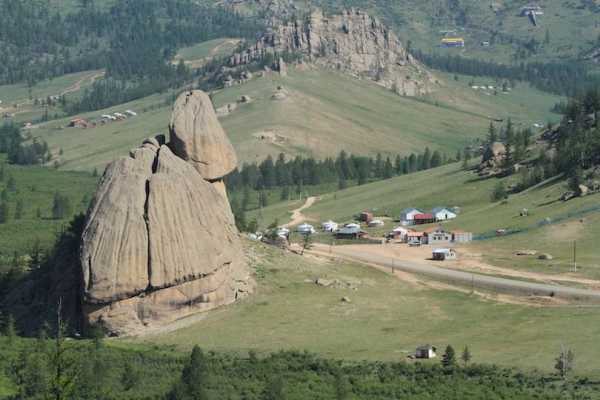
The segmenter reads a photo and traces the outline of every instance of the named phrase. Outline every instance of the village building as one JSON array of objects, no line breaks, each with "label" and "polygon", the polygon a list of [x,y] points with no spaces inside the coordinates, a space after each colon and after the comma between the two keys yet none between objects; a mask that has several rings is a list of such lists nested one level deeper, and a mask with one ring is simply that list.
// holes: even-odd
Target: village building
[{"label": "village building", "polygon": [[409,245],[418,245],[427,244],[427,237],[426,237],[424,232],[423,232],[409,231],[406,236],[406,240]]},{"label": "village building", "polygon": [[414,219],[415,215],[421,214],[424,212],[420,210],[415,208],[408,208],[401,211],[400,218],[401,224],[405,226],[414,224]]},{"label": "village building", "polygon": [[428,344],[417,347],[415,354],[415,357],[419,359],[428,359],[435,358],[436,356],[436,347]]},{"label": "village building", "polygon": [[406,241],[407,235],[410,231],[408,229],[401,226],[395,228],[387,235],[388,239],[390,239],[402,241]]},{"label": "village building", "polygon": [[457,214],[445,207],[435,207],[437,208],[433,208],[432,213],[436,221],[442,221],[454,219],[457,217]]},{"label": "village building", "polygon": [[338,230],[338,224],[333,221],[329,220],[330,221],[323,222],[321,225],[321,229],[326,232],[334,232]]},{"label": "village building", "polygon": [[451,232],[447,232],[440,226],[436,227],[429,228],[423,232],[427,239],[427,244],[431,245],[440,244],[448,244],[452,242],[453,236]]},{"label": "village building", "polygon": [[307,235],[315,233],[315,230],[313,226],[309,224],[305,223],[304,223],[300,225],[296,228],[296,230],[297,232],[303,235]]},{"label": "village building", "polygon": [[87,128],[89,126],[89,122],[86,120],[82,118],[75,118],[71,119],[68,126],[71,127],[83,128]]},{"label": "village building", "polygon": [[433,250],[432,255],[432,259],[435,260],[440,261],[451,260],[455,260],[457,257],[455,250],[450,248],[438,248]]},{"label": "village building", "polygon": [[364,211],[360,213],[359,217],[359,221],[369,223],[373,218],[373,214],[369,212],[365,211]]},{"label": "village building", "polygon": [[427,224],[435,222],[435,217],[430,213],[422,213],[414,215],[414,224],[417,225]]},{"label": "village building", "polygon": [[472,241],[473,239],[473,235],[471,232],[467,232],[460,230],[453,230],[452,233],[452,241],[456,243],[467,243]]},{"label": "village building", "polygon": [[359,225],[354,224],[348,224],[348,225],[340,229],[336,232],[336,238],[341,239],[356,239],[361,238],[367,236],[367,233],[361,230]]}]

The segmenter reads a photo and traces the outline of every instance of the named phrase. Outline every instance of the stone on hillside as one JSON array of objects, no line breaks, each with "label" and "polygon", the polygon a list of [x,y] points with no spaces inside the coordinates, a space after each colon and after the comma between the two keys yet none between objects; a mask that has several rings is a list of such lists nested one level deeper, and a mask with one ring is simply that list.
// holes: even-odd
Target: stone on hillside
[{"label": "stone on hillside", "polygon": [[327,287],[329,287],[335,283],[335,281],[326,279],[324,278],[318,278],[315,282],[318,286]]},{"label": "stone on hillside", "polygon": [[253,100],[252,99],[250,96],[246,95],[242,95],[239,100],[240,103],[249,103]]},{"label": "stone on hillside", "polygon": [[351,301],[349,297],[345,296],[341,298],[341,301],[345,303],[351,303]]},{"label": "stone on hillside", "polygon": [[234,149],[218,121],[210,99],[203,91],[195,90],[180,95],[176,101],[171,118],[170,129],[170,146],[176,155],[192,164],[204,179],[211,180],[220,179],[236,168],[237,164],[237,159]]},{"label": "stone on hillside", "polygon": [[537,251],[533,250],[520,250],[515,253],[518,256],[529,256],[536,255],[537,253]]},{"label": "stone on hillside", "polygon": [[284,100],[287,98],[287,94],[283,91],[277,91],[271,96],[272,100],[276,100],[279,101]]},{"label": "stone on hillside", "polygon": [[560,199],[563,201],[567,201],[572,199],[576,197],[576,193],[572,191],[567,191],[562,195]]},{"label": "stone on hillside", "polygon": [[582,197],[586,196],[589,192],[589,190],[588,186],[582,184],[578,186],[578,188],[579,196]]},{"label": "stone on hillside", "polygon": [[552,254],[544,253],[538,256],[538,259],[543,260],[552,260],[553,258]]}]

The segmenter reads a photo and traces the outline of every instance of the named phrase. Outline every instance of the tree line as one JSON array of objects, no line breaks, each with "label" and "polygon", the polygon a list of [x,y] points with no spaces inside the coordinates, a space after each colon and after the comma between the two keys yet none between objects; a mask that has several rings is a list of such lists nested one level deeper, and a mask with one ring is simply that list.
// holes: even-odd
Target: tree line
[{"label": "tree line", "polygon": [[391,398],[473,400],[509,398],[516,400],[539,398],[554,400],[569,398],[590,398],[595,389],[593,383],[583,380],[569,380],[574,363],[573,351],[563,349],[556,360],[557,374],[551,375],[471,362],[472,356],[467,346],[459,357],[449,344],[438,363],[341,361],[323,358],[307,352],[283,351],[259,357],[252,351],[246,356],[203,351],[196,345],[188,356],[151,348],[131,350],[106,345],[99,334],[87,341],[68,341],[62,320],[49,324],[32,339],[19,338],[12,319],[8,316],[4,321],[0,343],[4,379],[13,385],[7,398],[12,400],[65,399],[98,400],[131,400],[136,399],[189,400],[236,399],[259,400],[334,399],[338,400]]},{"label": "tree line", "polygon": [[475,76],[486,76],[515,81],[527,81],[540,90],[570,96],[585,92],[586,89],[600,84],[600,76],[596,74],[584,63],[572,61],[568,62],[552,62],[546,63],[538,62],[522,63],[510,65],[497,63],[492,61],[467,58],[457,55],[443,55],[428,53],[416,49],[411,52],[415,57],[429,67],[447,72]]}]

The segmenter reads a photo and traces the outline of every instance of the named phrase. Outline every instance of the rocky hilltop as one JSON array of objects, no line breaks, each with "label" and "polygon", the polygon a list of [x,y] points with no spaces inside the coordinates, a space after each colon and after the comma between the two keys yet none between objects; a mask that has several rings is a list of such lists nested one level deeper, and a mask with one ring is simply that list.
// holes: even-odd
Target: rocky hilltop
[{"label": "rocky hilltop", "polygon": [[229,67],[236,67],[265,59],[272,56],[277,60],[276,65],[281,71],[284,55],[298,55],[303,62],[308,62],[349,73],[358,77],[368,78],[387,88],[394,90],[398,94],[412,96],[423,94],[431,90],[433,78],[409,53],[403,44],[394,33],[377,19],[359,10],[349,9],[338,15],[327,17],[319,10],[312,12],[308,18],[285,23],[271,29],[254,44],[242,52],[232,55],[229,61]]},{"label": "rocky hilltop", "polygon": [[204,92],[194,91],[182,94],[176,101],[170,125],[170,143],[166,144],[164,136],[148,139],[128,156],[111,163],[105,171],[91,205],[82,238],[81,259],[83,286],[83,313],[88,324],[97,324],[113,335],[136,333],[144,328],[165,324],[183,316],[230,303],[252,290],[252,283],[245,263],[240,240],[221,179],[235,168],[237,161],[232,147],[217,119],[211,101]]}]

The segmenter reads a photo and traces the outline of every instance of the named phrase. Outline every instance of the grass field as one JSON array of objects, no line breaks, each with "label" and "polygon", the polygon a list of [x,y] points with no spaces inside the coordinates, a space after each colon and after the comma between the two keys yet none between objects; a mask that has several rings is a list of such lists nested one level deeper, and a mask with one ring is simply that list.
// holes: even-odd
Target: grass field
[{"label": "grass field", "polygon": [[[306,349],[325,356],[358,360],[403,360],[420,344],[431,343],[442,349],[448,342],[458,349],[468,344],[474,355],[474,361],[548,370],[553,368],[553,359],[563,344],[572,347],[577,356],[577,372],[583,374],[600,373],[600,348],[594,345],[595,337],[599,332],[599,315],[596,308],[545,308],[499,303],[459,292],[431,289],[398,280],[386,273],[367,267],[347,263],[327,262],[294,255],[258,244],[249,244],[251,257],[256,270],[258,285],[257,293],[239,304],[210,313],[201,321],[178,331],[144,339],[145,343],[174,344],[186,350],[199,343],[206,349],[222,351],[244,352],[252,350],[262,353],[284,349]],[[338,279],[344,284],[339,288],[318,286],[314,282],[315,278]],[[351,303],[340,302],[343,296],[350,297]]]},{"label": "grass field", "polygon": [[[50,248],[54,241],[56,233],[60,231],[62,226],[68,222],[74,214],[86,211],[98,178],[92,176],[88,173],[76,172],[64,172],[42,167],[24,167],[4,164],[5,160],[4,155],[0,155],[0,168],[4,168],[4,178],[0,183],[0,192],[7,190],[8,198],[9,218],[8,222],[0,225],[0,265],[8,265],[8,260],[13,257],[14,252],[21,254],[28,254],[37,239],[43,248]],[[56,192],[69,197],[72,214],[61,220],[52,219],[52,211],[53,199]],[[23,207],[22,219],[15,219],[17,199],[22,199]],[[16,191],[12,191],[7,188],[10,177],[14,178]]]},{"label": "grass field", "polygon": [[[344,75],[318,69],[299,71],[291,69],[288,78],[270,74],[263,78],[256,78],[245,84],[216,92],[213,97],[216,107],[236,101],[242,95],[248,95],[253,99],[252,103],[239,105],[236,111],[220,119],[242,161],[262,160],[267,156],[283,152],[289,155],[311,155],[318,158],[338,154],[341,149],[358,154],[405,154],[415,151],[422,152],[426,146],[453,154],[460,148],[485,134],[490,117],[511,117],[517,122],[525,125],[558,118],[548,111],[559,98],[533,90],[523,84],[507,95],[489,96],[475,92],[469,88],[467,78],[462,78],[457,82],[442,74],[446,83],[433,94],[423,99],[402,98],[368,81],[360,81]],[[63,148],[61,169],[74,170],[100,169],[110,161],[138,145],[143,138],[159,132],[166,133],[172,107],[164,102],[169,95],[156,95],[116,107],[82,115],[91,118],[106,113],[130,108],[141,113],[138,118],[85,130],[65,127],[69,119],[61,119],[41,125],[34,131],[55,149]],[[278,86],[283,86],[289,94],[283,102],[270,99]]]},{"label": "grass field", "polygon": [[181,59],[188,63],[197,63],[209,58],[224,56],[232,53],[237,45],[238,39],[220,38],[216,39],[210,40],[188,47],[183,48],[179,50],[174,59],[176,61]]}]

